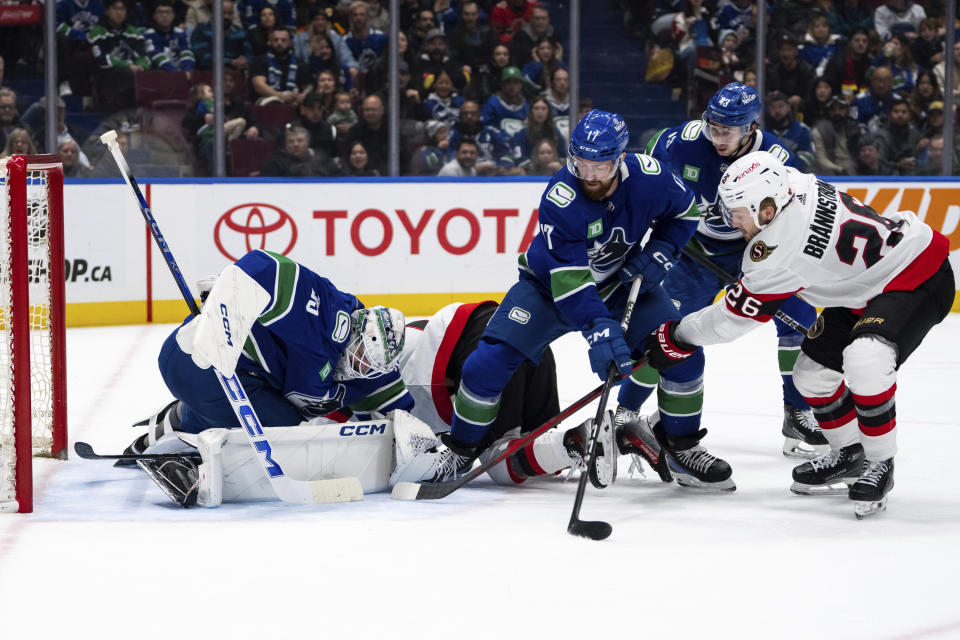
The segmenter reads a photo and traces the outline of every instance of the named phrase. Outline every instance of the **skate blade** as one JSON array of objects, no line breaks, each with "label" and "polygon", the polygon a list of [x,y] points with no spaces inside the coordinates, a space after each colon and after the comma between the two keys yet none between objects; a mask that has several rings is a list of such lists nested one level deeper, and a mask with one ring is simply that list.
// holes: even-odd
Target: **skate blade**
[{"label": "skate blade", "polygon": [[782,448],[782,452],[785,457],[799,459],[813,459],[828,454],[830,449],[829,445],[811,445],[799,439],[786,437]]},{"label": "skate blade", "polygon": [[736,486],[732,478],[719,482],[711,483],[705,483],[685,474],[675,473],[674,476],[678,485],[685,488],[692,489],[709,493],[726,493],[735,491]]},{"label": "skate blade", "polygon": [[886,510],[887,506],[887,498],[885,495],[880,501],[854,501],[854,512],[857,519],[860,520]]},{"label": "skate blade", "polygon": [[849,485],[856,481],[858,478],[850,478],[828,484],[820,485],[809,485],[801,483],[795,481],[789,490],[796,495],[817,496],[847,495],[849,491]]}]

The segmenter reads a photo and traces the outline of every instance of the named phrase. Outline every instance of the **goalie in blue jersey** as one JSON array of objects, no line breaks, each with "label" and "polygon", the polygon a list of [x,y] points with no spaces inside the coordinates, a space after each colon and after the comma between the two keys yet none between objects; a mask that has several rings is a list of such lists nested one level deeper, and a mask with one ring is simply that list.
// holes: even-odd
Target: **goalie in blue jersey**
[{"label": "goalie in blue jersey", "polygon": [[[625,122],[618,115],[595,109],[584,116],[571,135],[568,164],[549,181],[539,206],[539,230],[526,253],[519,257],[519,277],[488,324],[475,351],[464,361],[450,432],[442,435],[447,458],[435,480],[448,480],[468,470],[498,413],[502,391],[513,373],[525,360],[537,364],[550,342],[571,331],[580,331],[589,343],[590,367],[603,379],[611,362],[624,374],[631,372],[632,361],[643,356],[644,340],[660,319],[680,317],[660,283],[694,232],[700,215],[695,199],[685,184],[649,155],[624,153],[629,137]],[[707,431],[700,429],[702,351],[698,349],[686,362],[661,374],[658,401],[664,412],[655,434],[666,455],[653,461],[666,464],[682,484],[732,490],[730,465],[708,453],[699,443]],[[609,414],[600,428],[602,453],[590,475],[593,484],[604,485],[614,478],[617,449],[625,453],[648,453],[646,434],[638,434],[639,422],[625,424],[617,431]],[[641,291],[626,336],[616,318],[621,318],[632,279],[642,277]],[[658,471],[666,480],[670,472],[661,467]],[[641,240],[654,227],[646,244]],[[639,404],[627,406],[637,411]]]},{"label": "goalie in blue jersey", "polygon": [[[696,232],[687,249],[711,261],[735,277],[739,274],[746,242],[741,232],[727,225],[721,217],[717,207],[717,192],[723,172],[734,160],[754,151],[766,151],[788,167],[797,168],[797,159],[775,135],[758,127],[762,108],[760,97],[756,89],[735,81],[725,86],[712,97],[701,119],[689,121],[680,126],[662,130],[651,139],[645,151],[671,169],[697,197],[702,216]],[[781,429],[785,439],[782,452],[789,457],[813,457],[826,453],[828,446],[808,404],[794,385],[792,371],[799,355],[803,334],[775,318],[779,343],[778,360],[783,392],[783,420]],[[664,282],[664,287],[684,316],[711,305],[726,284],[699,262],[683,254]],[[657,371],[644,366],[624,385],[639,397],[646,398],[657,383]],[[812,326],[817,314],[811,305],[792,297],[783,310],[806,327]],[[620,421],[634,417],[619,415]]]}]

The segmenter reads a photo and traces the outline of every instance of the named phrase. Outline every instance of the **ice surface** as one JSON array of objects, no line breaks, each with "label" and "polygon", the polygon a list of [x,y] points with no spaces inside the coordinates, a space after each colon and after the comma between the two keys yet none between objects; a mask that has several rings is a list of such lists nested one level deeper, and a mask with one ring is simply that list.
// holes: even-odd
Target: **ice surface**
[{"label": "ice surface", "polygon": [[[705,496],[660,483],[655,474],[629,478],[623,457],[619,482],[606,492],[588,489],[581,516],[609,521],[615,530],[608,541],[594,543],[565,533],[576,484],[555,477],[510,489],[497,487],[484,478],[441,501],[422,503],[391,500],[388,494],[368,495],[362,502],[312,507],[267,503],[184,510],[174,505],[141,473],[94,461],[38,461],[35,514],[0,516],[0,638],[365,638],[369,637],[532,638],[960,638],[960,491],[956,402],[960,367],[960,317],[952,316],[935,330],[899,374],[898,401],[900,451],[888,512],[858,522],[846,497],[798,497],[789,493],[791,462],[780,454],[781,401],[773,329],[766,326],[733,344],[709,348],[704,423],[710,432],[703,444],[733,465],[736,493]],[[170,399],[155,368],[159,347],[172,325],[69,330],[68,379],[70,440],[86,440],[100,453],[119,452],[137,434],[129,425],[159,409]],[[571,402],[599,383],[589,371],[583,341],[575,334],[556,342],[561,404]]]}]

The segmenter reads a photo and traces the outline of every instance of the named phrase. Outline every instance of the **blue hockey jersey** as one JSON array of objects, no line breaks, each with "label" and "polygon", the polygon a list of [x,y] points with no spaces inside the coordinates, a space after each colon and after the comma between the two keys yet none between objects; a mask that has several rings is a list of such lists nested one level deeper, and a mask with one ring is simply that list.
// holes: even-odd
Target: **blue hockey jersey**
[{"label": "blue hockey jersey", "polygon": [[532,278],[551,295],[559,310],[574,327],[584,330],[598,317],[609,317],[609,311],[603,303],[622,283],[615,275],[631,251],[641,251],[640,242],[656,221],[650,238],[667,241],[678,251],[689,241],[695,230],[699,211],[692,192],[655,158],[642,154],[628,154],[620,168],[620,185],[609,198],[599,201],[588,198],[583,192],[576,177],[565,168],[554,175],[543,194],[539,209],[539,230],[526,253],[519,257],[521,276]]},{"label": "blue hockey jersey", "polygon": [[529,104],[525,101],[518,105],[505,104],[499,95],[495,94],[484,103],[481,113],[481,119],[484,126],[490,126],[505,132],[509,138],[516,134],[524,125],[529,111]]},{"label": "blue hockey jersey", "polygon": [[263,379],[282,392],[307,420],[348,406],[355,413],[364,414],[374,411],[385,413],[394,409],[411,410],[414,403],[397,369],[379,376],[338,381],[332,377],[338,361],[349,341],[351,329],[350,313],[363,306],[355,296],[340,291],[328,280],[282,255],[256,249],[234,263],[272,295],[270,301],[253,326],[237,367]]},{"label": "blue hockey jersey", "polygon": [[[707,254],[741,252],[743,247],[743,237],[740,231],[725,225],[716,206],[717,188],[723,173],[729,165],[717,152],[702,130],[703,120],[691,120],[680,126],[661,130],[651,139],[646,148],[646,152],[666,165],[678,176],[695,195],[701,212],[701,218],[696,231],[696,240]],[[773,154],[787,166],[797,168],[796,160],[781,140],[769,132],[757,130],[752,147],[746,152],[767,151]]]},{"label": "blue hockey jersey", "polygon": [[99,23],[105,12],[101,0],[57,0],[56,7],[57,34],[74,40],[85,41],[90,30],[93,26]]},{"label": "blue hockey jersey", "polygon": [[193,71],[195,67],[195,59],[194,54],[190,47],[185,30],[178,28],[174,28],[168,33],[159,32],[154,28],[148,28],[144,32],[146,54],[150,61],[153,69],[158,69],[166,71]]}]

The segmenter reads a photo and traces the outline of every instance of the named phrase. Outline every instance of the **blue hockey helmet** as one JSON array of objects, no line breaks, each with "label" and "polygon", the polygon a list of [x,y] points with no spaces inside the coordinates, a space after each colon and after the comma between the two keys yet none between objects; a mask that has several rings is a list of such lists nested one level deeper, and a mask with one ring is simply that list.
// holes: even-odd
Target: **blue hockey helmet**
[{"label": "blue hockey helmet", "polygon": [[629,140],[629,135],[625,121],[617,114],[596,109],[592,109],[581,119],[571,134],[568,150],[568,168],[576,177],[585,177],[579,160],[589,163],[611,163],[610,177],[619,166],[621,156]]},{"label": "blue hockey helmet", "polygon": [[739,82],[732,82],[720,89],[710,100],[705,111],[702,116],[704,123],[703,129],[708,140],[722,143],[731,141],[717,138],[717,127],[710,127],[711,124],[739,132],[738,139],[748,134],[753,123],[759,122],[762,108],[759,94],[754,88]]}]

